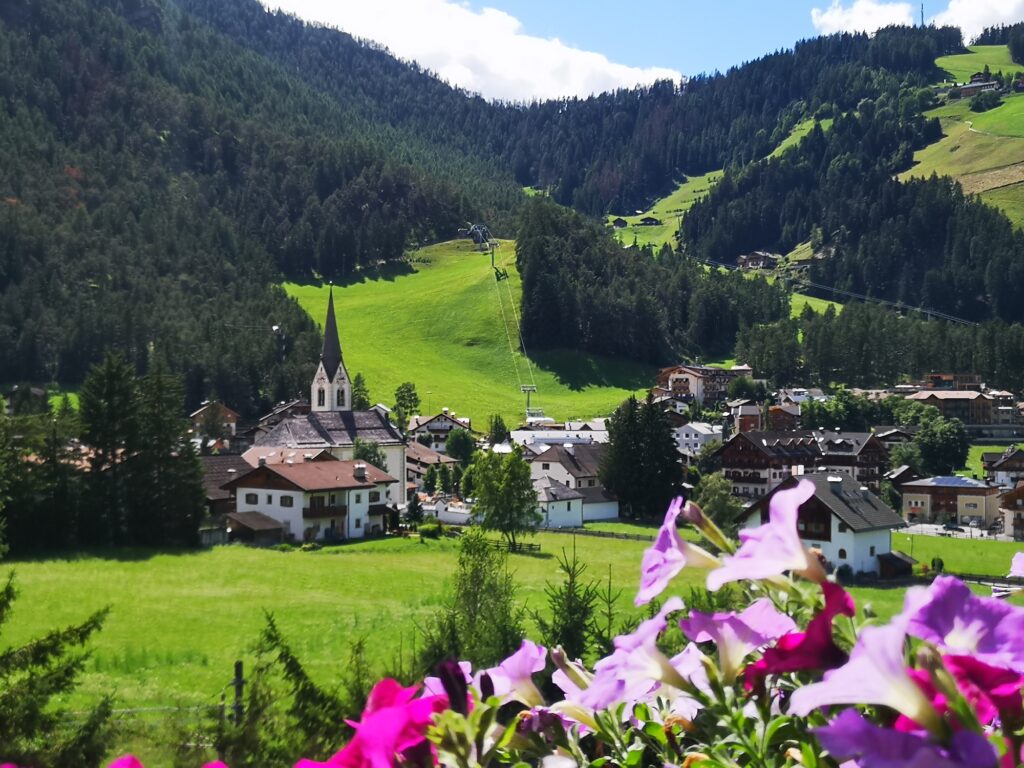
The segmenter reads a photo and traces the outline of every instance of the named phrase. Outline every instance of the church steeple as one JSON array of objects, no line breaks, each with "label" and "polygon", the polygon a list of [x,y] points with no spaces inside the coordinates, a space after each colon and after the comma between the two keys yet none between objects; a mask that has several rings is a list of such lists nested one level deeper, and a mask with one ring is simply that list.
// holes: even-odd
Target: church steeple
[{"label": "church steeple", "polygon": [[351,385],[343,361],[333,299],[333,286],[331,286],[324,328],[324,340],[319,364],[312,383],[310,401],[312,412],[334,412],[351,410]]}]

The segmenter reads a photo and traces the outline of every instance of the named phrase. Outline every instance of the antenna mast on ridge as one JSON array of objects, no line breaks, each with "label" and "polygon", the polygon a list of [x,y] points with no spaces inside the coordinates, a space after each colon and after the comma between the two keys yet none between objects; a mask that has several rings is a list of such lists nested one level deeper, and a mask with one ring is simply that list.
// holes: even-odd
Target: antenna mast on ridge
[{"label": "antenna mast on ridge", "polygon": [[924,4],[922,1],[921,6],[921,25],[922,29],[925,25],[925,21]]}]

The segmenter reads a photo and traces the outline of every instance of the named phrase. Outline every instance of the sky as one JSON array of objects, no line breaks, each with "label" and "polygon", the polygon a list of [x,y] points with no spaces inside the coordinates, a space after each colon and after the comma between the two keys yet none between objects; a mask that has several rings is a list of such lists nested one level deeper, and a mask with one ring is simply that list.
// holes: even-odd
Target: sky
[{"label": "sky", "polygon": [[[384,45],[400,58],[416,61],[449,82],[492,99],[515,101],[587,95],[611,89],[725,69],[776,50],[790,47],[799,39],[846,30],[872,32],[884,25],[918,23],[921,3],[895,0],[643,0],[629,4],[607,0],[283,0],[261,0],[269,8],[280,8],[308,21],[326,24]],[[961,26],[968,41],[988,25],[1024,21],[1024,0],[932,0],[925,2],[925,22]]]}]

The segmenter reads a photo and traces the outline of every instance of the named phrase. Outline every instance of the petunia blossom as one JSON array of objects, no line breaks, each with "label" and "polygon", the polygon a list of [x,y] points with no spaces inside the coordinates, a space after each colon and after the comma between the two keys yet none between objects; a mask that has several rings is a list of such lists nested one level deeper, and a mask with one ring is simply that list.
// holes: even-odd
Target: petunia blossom
[{"label": "petunia blossom", "polygon": [[744,659],[752,652],[795,630],[796,626],[791,618],[779,612],[766,597],[752,604],[741,613],[729,612],[709,613],[693,612],[689,618],[680,621],[681,630],[694,642],[715,642],[718,651],[721,674],[725,681],[735,680]]},{"label": "petunia blossom", "polygon": [[1024,673],[1024,611],[1020,608],[996,599],[977,596],[962,582],[951,576],[940,576],[928,587],[918,587],[907,590],[903,615],[905,619],[908,633],[935,645],[945,652],[957,655],[970,655],[987,664]]},{"label": "petunia blossom", "polygon": [[948,746],[937,744],[926,732],[908,733],[878,726],[868,720],[854,710],[848,708],[826,727],[814,729],[814,733],[823,747],[837,760],[854,759],[858,768],[995,768],[997,760],[996,752],[983,735],[963,729],[953,734]]},{"label": "petunia blossom", "polygon": [[425,677],[423,681],[423,696],[446,696],[452,708],[462,714],[468,712],[470,701],[468,687],[472,680],[472,664],[467,661],[459,661],[447,660],[438,665],[438,675]]},{"label": "petunia blossom", "polygon": [[687,543],[680,537],[677,526],[677,519],[683,509],[683,498],[677,497],[671,502],[653,545],[644,552],[641,567],[641,582],[639,591],[635,599],[635,605],[643,605],[648,603],[662,592],[673,578],[687,565],[712,568],[717,567],[719,560],[698,546]]},{"label": "petunia blossom", "polygon": [[759,660],[747,666],[744,672],[744,684],[747,691],[762,690],[764,678],[769,674],[777,674],[807,670],[828,670],[842,665],[848,660],[847,654],[834,643],[831,625],[836,615],[855,616],[855,606],[851,597],[842,587],[831,582],[824,582],[822,586],[825,597],[825,606],[809,623],[805,632],[794,632],[780,638],[774,646],[765,650]]},{"label": "petunia blossom", "polygon": [[725,558],[721,567],[711,571],[707,578],[708,590],[716,591],[725,584],[734,581],[768,579],[792,571],[819,583],[825,581],[825,573],[818,558],[805,548],[797,530],[798,511],[801,504],[814,494],[814,485],[810,481],[802,480],[792,488],[778,492],[770,499],[769,522],[755,528],[740,530],[739,535],[741,544],[735,555]]},{"label": "petunia blossom", "polygon": [[1024,724],[1024,700],[1021,695],[1024,688],[1024,676],[1013,671],[991,666],[972,656],[959,656],[947,655],[941,660],[956,682],[958,688],[972,706],[982,724],[990,724],[998,717],[1005,730],[1014,730]]},{"label": "petunia blossom", "polygon": [[846,664],[826,674],[822,682],[803,686],[793,693],[790,701],[789,712],[796,715],[805,715],[817,708],[840,704],[871,704],[887,706],[905,715],[916,723],[930,729],[939,728],[938,716],[929,699],[909,674],[904,655],[905,631],[901,623],[864,627]]},{"label": "petunia blossom", "polygon": [[515,700],[529,707],[539,706],[544,703],[544,699],[533,680],[532,675],[543,670],[546,663],[547,654],[546,649],[528,640],[523,640],[519,649],[499,665],[486,671],[494,685],[494,694],[506,701]]},{"label": "petunia blossom", "polygon": [[426,732],[434,714],[448,708],[447,698],[443,696],[431,696],[416,698],[417,686],[404,688],[396,680],[385,678],[377,683],[370,693],[360,722],[348,722],[355,730],[355,735],[345,747],[325,762],[302,760],[294,768],[393,768],[397,759],[420,746],[425,741]]}]

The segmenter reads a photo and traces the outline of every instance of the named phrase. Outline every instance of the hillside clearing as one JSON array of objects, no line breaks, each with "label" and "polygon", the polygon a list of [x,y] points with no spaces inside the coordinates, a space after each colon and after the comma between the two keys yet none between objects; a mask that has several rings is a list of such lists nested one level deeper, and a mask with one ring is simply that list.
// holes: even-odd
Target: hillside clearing
[{"label": "hillside clearing", "polygon": [[[557,419],[606,415],[631,394],[651,385],[654,367],[570,351],[530,351],[529,361],[519,350],[514,314],[518,316],[521,290],[512,241],[503,241],[497,252],[497,262],[509,272],[509,280],[496,282],[487,254],[480,254],[469,240],[459,240],[436,245],[411,253],[411,270],[335,287],[335,302],[345,363],[350,374],[363,373],[373,400],[392,405],[395,388],[404,381],[415,382],[425,414],[446,407],[473,418],[482,427],[491,413],[500,413],[513,424],[522,418],[525,401],[519,390],[520,383],[531,383],[530,370],[539,389],[532,403]],[[327,308],[328,286],[287,283],[283,287],[321,325]]]},{"label": "hillside clearing", "polygon": [[1008,73],[1021,69],[1021,65],[1014,63],[1011,58],[1008,47],[1004,45],[988,45],[984,46],[969,46],[969,53],[944,56],[936,59],[936,66],[944,71],[953,82],[959,83],[968,82],[972,74],[982,71],[987,64],[992,73],[1000,71]]},{"label": "hillside clearing", "polygon": [[[633,215],[620,217],[627,221],[627,226],[615,230],[617,238],[625,245],[630,245],[635,241],[638,246],[643,247],[649,245],[659,248],[666,244],[674,247],[676,234],[679,228],[680,218],[693,204],[697,200],[706,195],[710,189],[723,175],[722,171],[712,171],[701,175],[689,177],[668,195],[656,201],[649,210]],[[659,225],[643,225],[638,222],[645,217],[651,217],[661,220]],[[614,216],[607,217],[609,221],[618,217]]]}]

